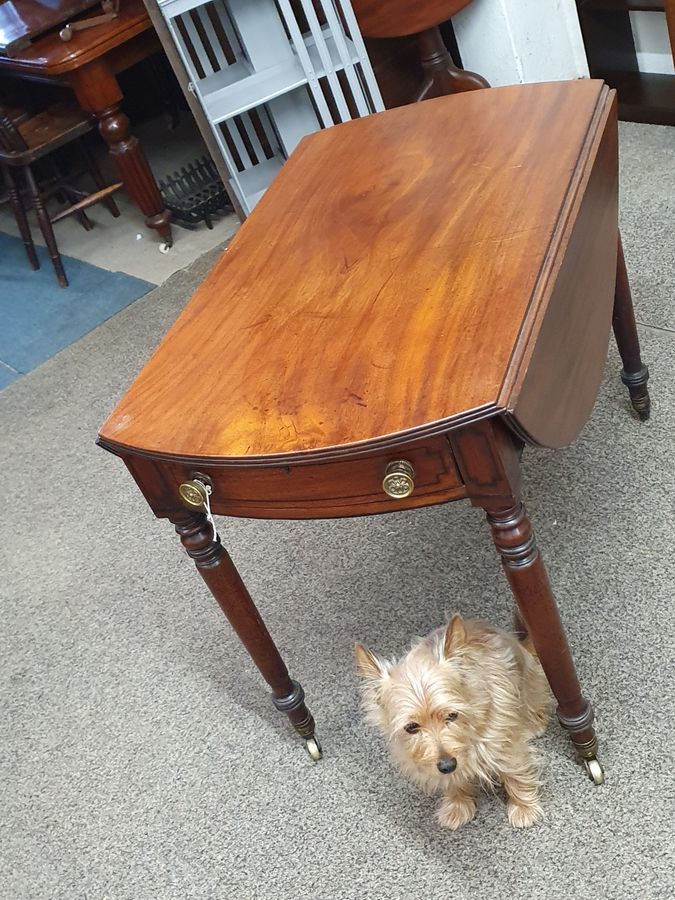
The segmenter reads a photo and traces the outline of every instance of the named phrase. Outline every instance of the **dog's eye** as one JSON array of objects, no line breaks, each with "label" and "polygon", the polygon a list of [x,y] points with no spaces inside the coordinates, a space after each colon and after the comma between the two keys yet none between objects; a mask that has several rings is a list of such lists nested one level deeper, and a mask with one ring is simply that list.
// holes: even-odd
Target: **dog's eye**
[{"label": "dog's eye", "polygon": [[457,718],[459,713],[455,712],[450,712],[446,717],[446,722],[454,722]]},{"label": "dog's eye", "polygon": [[414,734],[420,731],[420,725],[416,722],[412,722],[404,725],[404,730],[409,734]]}]

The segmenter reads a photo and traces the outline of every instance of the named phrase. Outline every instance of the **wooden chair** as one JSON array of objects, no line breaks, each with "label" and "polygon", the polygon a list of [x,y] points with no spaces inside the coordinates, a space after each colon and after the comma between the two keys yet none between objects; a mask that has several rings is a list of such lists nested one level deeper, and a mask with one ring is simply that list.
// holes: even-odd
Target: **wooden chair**
[{"label": "wooden chair", "polygon": [[[122,182],[106,185],[100,170],[82,137],[94,128],[94,124],[77,106],[66,103],[57,103],[35,115],[22,114],[18,111],[0,107],[0,164],[10,204],[32,268],[38,269],[39,265],[22,197],[23,190],[18,176],[21,171],[60,286],[67,287],[68,283],[51,225],[74,214],[88,231],[94,226],[86,215],[85,209],[102,200],[115,218],[120,215],[119,210],[111,195],[122,186]],[[75,187],[64,178],[54,162],[50,159],[51,177],[45,180],[38,180],[33,168],[34,164],[68,144],[77,141],[84,163],[96,186],[95,193],[87,193]],[[50,216],[44,202],[54,195],[69,200],[69,205]]]}]

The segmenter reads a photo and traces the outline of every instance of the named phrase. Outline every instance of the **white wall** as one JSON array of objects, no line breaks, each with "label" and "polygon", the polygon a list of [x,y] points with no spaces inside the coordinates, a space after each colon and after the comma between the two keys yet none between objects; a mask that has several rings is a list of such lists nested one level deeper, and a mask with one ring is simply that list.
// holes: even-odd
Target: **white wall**
[{"label": "white wall", "polygon": [[675,74],[675,69],[669,41],[665,14],[661,12],[630,12],[632,32],[637,54],[638,66],[641,71],[668,74]]},{"label": "white wall", "polygon": [[[464,66],[483,75],[494,85],[588,77],[588,68],[574,0],[476,0],[453,18],[453,25]],[[631,12],[630,17],[640,71],[675,74],[665,16],[663,12]]]},{"label": "white wall", "polygon": [[453,25],[464,67],[484,75],[493,86],[524,82],[551,81],[587,77],[589,73],[574,0],[475,0],[469,6],[453,17]]}]

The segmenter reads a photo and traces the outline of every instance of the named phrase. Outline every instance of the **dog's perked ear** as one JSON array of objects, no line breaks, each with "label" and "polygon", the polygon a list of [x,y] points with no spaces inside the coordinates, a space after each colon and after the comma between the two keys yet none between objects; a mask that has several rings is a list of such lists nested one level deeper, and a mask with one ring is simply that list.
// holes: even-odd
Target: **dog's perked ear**
[{"label": "dog's perked ear", "polygon": [[358,675],[366,680],[373,681],[379,681],[385,676],[387,669],[381,660],[367,648],[357,642],[355,645],[356,667]]},{"label": "dog's perked ear", "polygon": [[445,634],[443,649],[444,656],[448,658],[462,646],[466,643],[466,630],[461,615],[455,614],[448,625]]}]

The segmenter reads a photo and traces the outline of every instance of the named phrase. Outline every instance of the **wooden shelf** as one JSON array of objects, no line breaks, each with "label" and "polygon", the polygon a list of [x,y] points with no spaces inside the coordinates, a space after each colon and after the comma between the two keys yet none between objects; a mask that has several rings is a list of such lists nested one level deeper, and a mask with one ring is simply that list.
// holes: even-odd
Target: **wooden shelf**
[{"label": "wooden shelf", "polygon": [[642,122],[671,125],[675,125],[675,76],[663,74],[636,72],[606,72],[602,76],[609,85],[617,89],[619,102],[619,118],[626,121]]}]

